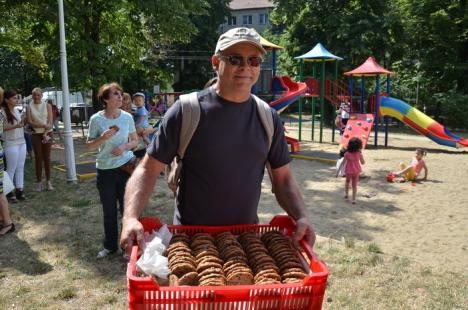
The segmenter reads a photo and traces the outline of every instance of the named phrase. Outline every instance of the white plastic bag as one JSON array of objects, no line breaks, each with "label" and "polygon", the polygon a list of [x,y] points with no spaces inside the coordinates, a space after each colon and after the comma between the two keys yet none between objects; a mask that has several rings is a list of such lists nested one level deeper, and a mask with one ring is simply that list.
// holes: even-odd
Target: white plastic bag
[{"label": "white plastic bag", "polygon": [[[346,163],[342,165],[341,164],[343,162],[344,158],[343,156],[342,158],[338,159],[336,165],[337,172],[338,176],[343,177],[345,176]],[[341,165],[341,167],[339,166]]]},{"label": "white plastic bag", "polygon": [[163,279],[167,279],[170,272],[168,265],[168,259],[163,254],[169,242],[172,237],[172,235],[167,228],[167,225],[163,225],[158,232],[156,232],[149,236],[147,241],[145,245],[143,253],[137,262],[137,266],[145,273],[149,275],[154,275],[159,278]]},{"label": "white plastic bag", "polygon": [[15,188],[9,175],[7,172],[8,171],[3,171],[3,193],[6,195],[14,190]]}]

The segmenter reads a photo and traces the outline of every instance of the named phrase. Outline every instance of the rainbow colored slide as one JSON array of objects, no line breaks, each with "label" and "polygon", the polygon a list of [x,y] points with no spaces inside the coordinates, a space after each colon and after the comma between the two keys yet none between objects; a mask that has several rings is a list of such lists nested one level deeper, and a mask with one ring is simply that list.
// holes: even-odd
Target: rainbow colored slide
[{"label": "rainbow colored slide", "polygon": [[284,92],[282,96],[278,99],[270,103],[270,106],[280,113],[282,111],[289,105],[299,99],[299,97],[305,94],[308,88],[306,84],[302,82],[294,82],[290,77],[286,76],[275,76],[272,81],[272,89],[276,92],[280,91]]},{"label": "rainbow colored slide", "polygon": [[426,136],[435,142],[442,145],[458,148],[461,147],[468,147],[468,140],[452,133],[439,123],[417,109],[398,99],[390,97],[381,97],[380,110],[380,116],[389,116],[394,117],[406,124],[419,133]]}]

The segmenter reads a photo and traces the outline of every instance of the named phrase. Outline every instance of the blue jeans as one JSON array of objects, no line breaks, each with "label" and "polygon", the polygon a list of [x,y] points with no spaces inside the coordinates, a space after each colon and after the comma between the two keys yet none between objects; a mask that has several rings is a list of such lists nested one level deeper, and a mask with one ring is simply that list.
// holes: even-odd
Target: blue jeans
[{"label": "blue jeans", "polygon": [[105,170],[97,169],[97,178],[96,182],[103,208],[104,226],[104,248],[105,248],[113,252],[118,249],[118,226],[117,209],[122,216],[124,208],[124,196],[126,184],[130,176],[125,172],[119,168]]},{"label": "blue jeans", "polygon": [[27,152],[30,153],[32,152],[32,134],[30,133],[26,133],[25,131],[24,136],[26,142]]}]

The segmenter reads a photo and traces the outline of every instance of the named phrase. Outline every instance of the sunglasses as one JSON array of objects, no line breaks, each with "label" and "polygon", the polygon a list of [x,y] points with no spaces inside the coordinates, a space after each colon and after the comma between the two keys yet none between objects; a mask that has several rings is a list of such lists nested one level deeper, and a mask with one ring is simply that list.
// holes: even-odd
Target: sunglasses
[{"label": "sunglasses", "polygon": [[[256,56],[252,56],[244,58],[243,56],[237,55],[226,56],[220,55],[219,58],[226,60],[232,65],[235,66],[240,66],[245,64],[246,63],[250,66],[252,67],[256,67],[260,66],[263,61],[263,58],[261,57]],[[245,58],[246,62],[244,62]]]}]

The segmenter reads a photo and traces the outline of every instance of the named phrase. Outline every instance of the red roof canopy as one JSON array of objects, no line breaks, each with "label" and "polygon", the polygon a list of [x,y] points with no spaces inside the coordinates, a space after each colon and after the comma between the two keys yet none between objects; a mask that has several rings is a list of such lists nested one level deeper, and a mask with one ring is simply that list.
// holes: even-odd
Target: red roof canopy
[{"label": "red roof canopy", "polygon": [[344,74],[349,76],[351,75],[360,76],[364,75],[373,76],[380,74],[395,74],[392,72],[387,70],[379,65],[376,61],[374,57],[370,56],[363,64],[356,68],[350,71],[344,73]]}]

